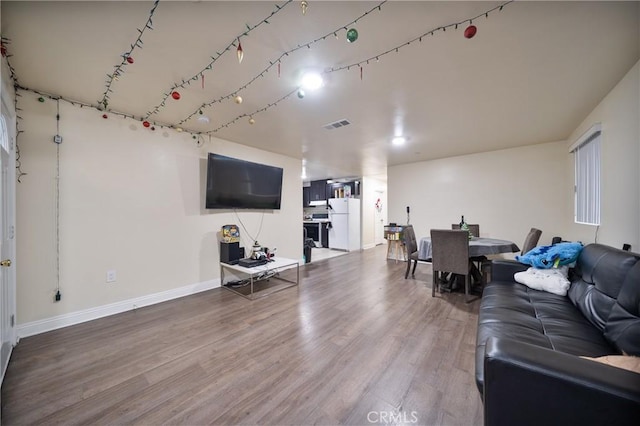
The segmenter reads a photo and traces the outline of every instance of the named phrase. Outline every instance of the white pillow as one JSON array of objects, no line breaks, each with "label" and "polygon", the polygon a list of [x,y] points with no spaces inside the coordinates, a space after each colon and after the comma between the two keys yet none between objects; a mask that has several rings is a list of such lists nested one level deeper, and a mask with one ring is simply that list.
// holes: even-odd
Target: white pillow
[{"label": "white pillow", "polygon": [[528,268],[526,271],[515,273],[514,278],[517,282],[525,285],[532,289],[546,291],[558,295],[565,296],[570,286],[570,282],[567,278],[568,270],[568,266],[563,266],[559,268],[545,269],[539,269],[532,267]]}]

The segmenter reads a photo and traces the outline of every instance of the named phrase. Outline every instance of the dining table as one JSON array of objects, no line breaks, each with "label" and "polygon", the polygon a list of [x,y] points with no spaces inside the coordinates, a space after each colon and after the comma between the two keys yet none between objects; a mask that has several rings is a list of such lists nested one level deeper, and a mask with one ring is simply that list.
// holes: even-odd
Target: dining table
[{"label": "dining table", "polygon": [[[471,276],[476,283],[482,282],[482,273],[471,260],[482,256],[493,255],[504,253],[511,253],[520,251],[519,247],[514,242],[507,240],[483,237],[471,237],[469,240],[469,252],[471,272]],[[418,259],[431,259],[432,255],[432,243],[430,237],[421,237],[418,250]],[[453,279],[445,280],[449,286],[453,284]]]},{"label": "dining table", "polygon": [[[511,253],[520,251],[519,247],[513,241],[484,237],[471,237],[469,240],[469,257],[475,257],[499,254],[504,253]],[[418,255],[418,259],[430,259],[431,257],[432,246],[430,237],[424,237],[420,239]]]}]

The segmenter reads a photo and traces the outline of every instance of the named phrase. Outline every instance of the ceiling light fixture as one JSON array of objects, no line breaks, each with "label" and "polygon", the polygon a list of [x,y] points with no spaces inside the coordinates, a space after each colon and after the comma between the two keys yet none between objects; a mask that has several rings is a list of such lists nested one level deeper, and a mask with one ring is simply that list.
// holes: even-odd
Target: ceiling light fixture
[{"label": "ceiling light fixture", "polygon": [[405,138],[401,136],[397,136],[392,139],[392,144],[395,146],[400,146],[405,144],[406,140]]},{"label": "ceiling light fixture", "polygon": [[313,91],[318,89],[322,86],[323,82],[323,78],[319,73],[315,72],[307,72],[302,76],[301,83],[301,87],[306,90]]}]

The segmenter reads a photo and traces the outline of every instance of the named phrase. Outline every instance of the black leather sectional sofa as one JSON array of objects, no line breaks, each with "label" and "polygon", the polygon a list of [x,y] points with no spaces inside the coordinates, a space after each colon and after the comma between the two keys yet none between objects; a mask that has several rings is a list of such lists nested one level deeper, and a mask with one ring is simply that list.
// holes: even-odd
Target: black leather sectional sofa
[{"label": "black leather sectional sofa", "polygon": [[640,255],[597,244],[585,246],[569,276],[571,286],[566,297],[531,289],[514,281],[514,273],[526,269],[526,265],[505,261],[493,261],[492,279],[483,292],[478,321],[476,356],[476,382],[483,398],[485,425],[640,425],[640,374],[585,359],[579,356],[596,357],[615,354],[640,355]]}]

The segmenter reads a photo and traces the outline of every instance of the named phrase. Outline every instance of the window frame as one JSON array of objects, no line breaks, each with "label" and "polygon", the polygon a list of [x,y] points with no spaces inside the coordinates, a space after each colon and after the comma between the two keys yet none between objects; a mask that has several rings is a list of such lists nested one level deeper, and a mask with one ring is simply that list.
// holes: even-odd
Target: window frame
[{"label": "window frame", "polygon": [[[600,226],[601,222],[601,159],[602,129],[600,123],[596,123],[589,129],[575,142],[570,146],[570,152],[574,154],[574,223],[583,225]],[[580,197],[588,197],[586,200]]]}]

